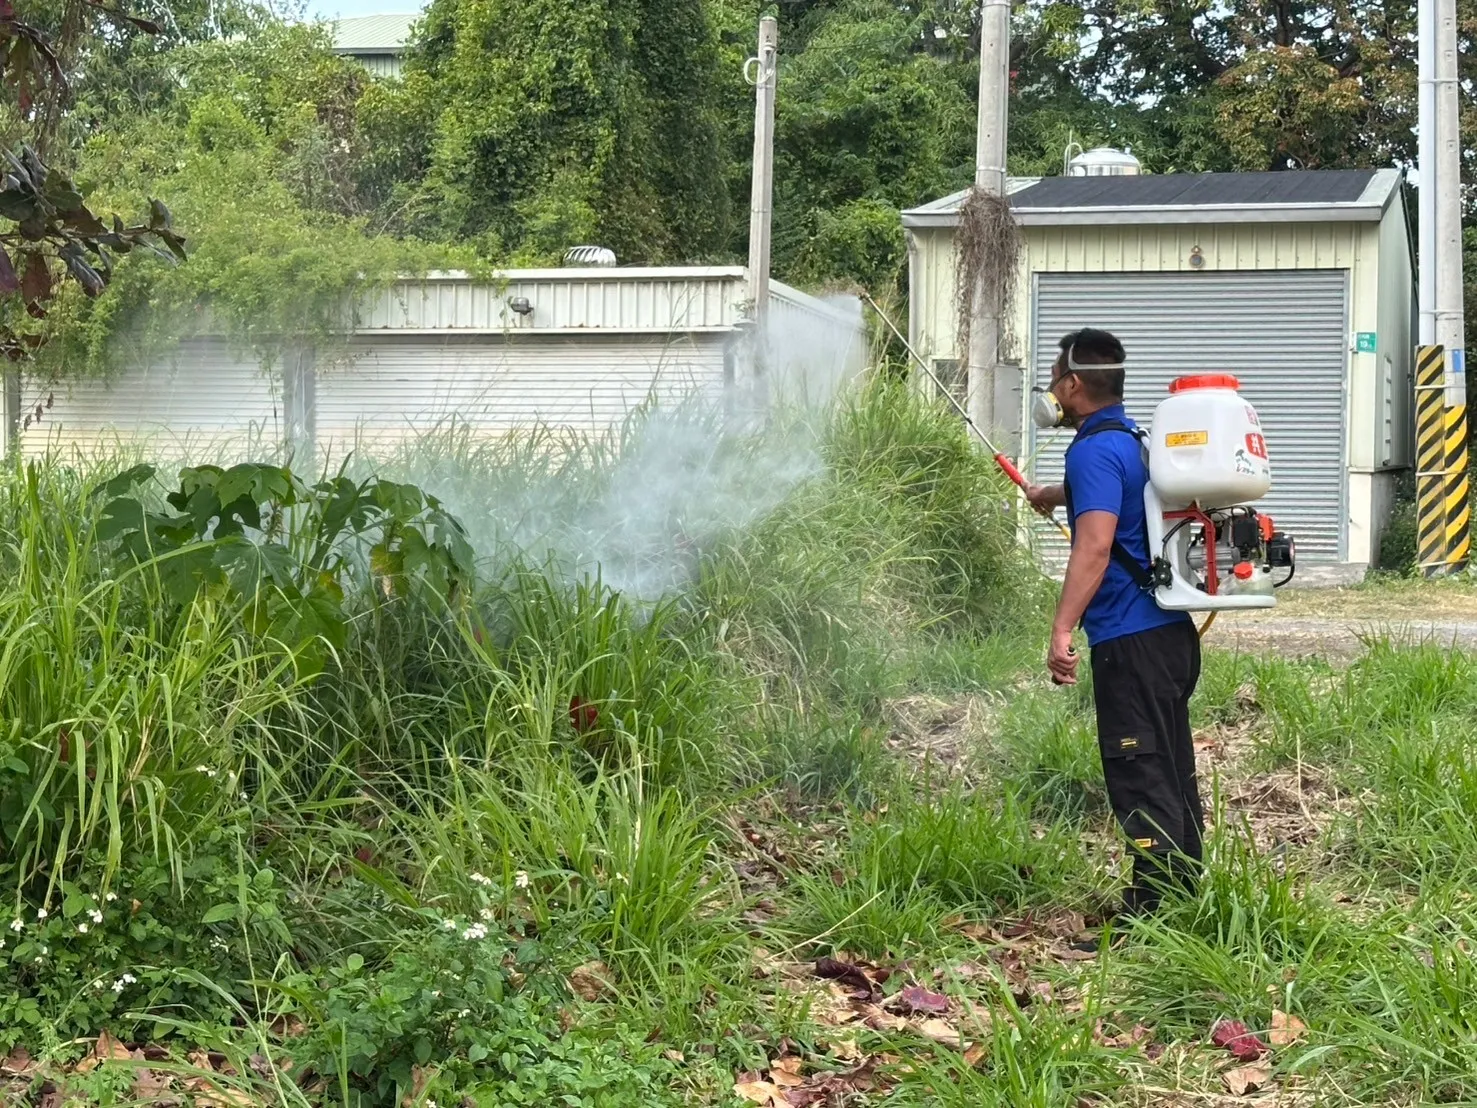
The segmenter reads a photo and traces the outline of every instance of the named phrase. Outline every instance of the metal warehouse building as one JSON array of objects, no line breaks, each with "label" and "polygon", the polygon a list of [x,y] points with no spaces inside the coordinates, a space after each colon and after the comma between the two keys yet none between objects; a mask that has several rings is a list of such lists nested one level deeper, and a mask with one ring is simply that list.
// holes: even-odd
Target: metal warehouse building
[{"label": "metal warehouse building", "polygon": [[[1002,351],[1004,394],[997,385],[997,410],[1020,410],[1021,451],[1040,481],[1058,480],[1069,431],[1037,432],[1026,416],[1030,383],[1047,384],[1060,336],[1085,325],[1110,329],[1123,340],[1129,356],[1127,407],[1132,417],[1146,422],[1172,379],[1189,372],[1233,372],[1262,417],[1273,459],[1274,485],[1266,508],[1298,540],[1300,561],[1357,571],[1374,562],[1399,475],[1412,461],[1413,250],[1398,170],[1057,177],[1011,181],[1009,192],[1025,238],[1011,349]],[[912,343],[949,380],[960,381],[961,352],[956,350],[954,229],[964,192],[903,213],[909,243]]]},{"label": "metal warehouse building", "polygon": [[452,425],[475,435],[499,435],[535,427],[596,432],[619,425],[633,409],[652,400],[671,403],[699,394],[761,402],[777,393],[829,393],[840,381],[861,371],[867,355],[865,332],[856,300],[820,300],[777,282],[770,282],[769,360],[756,398],[746,274],[742,267],[597,267],[510,270],[487,282],[450,272],[402,281],[358,304],[352,329],[321,348],[289,345],[287,355],[268,358],[209,333],[185,339],[172,352],[103,380],[76,381],[56,388],[25,380],[15,420],[27,455],[85,456],[138,446],[155,455],[207,457],[269,456],[288,444],[330,462],[353,450],[378,451]]}]

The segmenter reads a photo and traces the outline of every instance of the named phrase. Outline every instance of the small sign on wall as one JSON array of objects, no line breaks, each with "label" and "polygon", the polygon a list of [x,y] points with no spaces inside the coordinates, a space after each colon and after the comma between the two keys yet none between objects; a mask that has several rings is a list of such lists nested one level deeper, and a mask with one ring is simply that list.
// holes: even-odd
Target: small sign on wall
[{"label": "small sign on wall", "polygon": [[1377,332],[1357,332],[1356,349],[1358,353],[1364,353],[1373,354],[1377,352]]}]

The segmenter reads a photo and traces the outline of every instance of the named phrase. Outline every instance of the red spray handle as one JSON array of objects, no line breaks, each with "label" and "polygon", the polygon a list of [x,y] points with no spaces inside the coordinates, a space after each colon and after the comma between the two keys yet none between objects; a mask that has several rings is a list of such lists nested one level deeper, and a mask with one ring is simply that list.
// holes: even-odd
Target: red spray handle
[{"label": "red spray handle", "polygon": [[1024,491],[1028,486],[1027,481],[1010,459],[1001,452],[997,451],[994,455],[994,460],[1007,477],[1011,481]]},{"label": "red spray handle", "polygon": [[[995,462],[1006,476],[1010,480],[1023,491],[1027,490],[1029,484],[1014,463],[1001,452],[995,451],[993,455]],[[1070,530],[1053,516],[1052,521],[1065,539],[1070,542],[1071,538]]]}]

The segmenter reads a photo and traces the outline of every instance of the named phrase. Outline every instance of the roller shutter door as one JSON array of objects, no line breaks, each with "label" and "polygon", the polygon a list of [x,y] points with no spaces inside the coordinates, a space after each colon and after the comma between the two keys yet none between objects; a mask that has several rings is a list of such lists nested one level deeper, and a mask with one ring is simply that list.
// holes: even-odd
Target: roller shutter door
[{"label": "roller shutter door", "polygon": [[319,449],[340,457],[346,450],[392,445],[454,422],[477,433],[497,434],[536,425],[596,431],[619,425],[629,412],[652,396],[666,402],[723,386],[725,334],[698,334],[690,336],[452,336],[360,337],[344,359],[316,366],[315,435]]},{"label": "roller shutter door", "polygon": [[[1128,353],[1127,411],[1145,427],[1173,378],[1192,373],[1231,372],[1241,380],[1243,395],[1256,406],[1264,427],[1273,465],[1273,490],[1263,503],[1280,528],[1296,536],[1300,558],[1321,562],[1342,562],[1345,550],[1345,374],[1348,341],[1347,270],[1294,270],[1195,274],[1040,274],[1034,292],[1034,376],[1037,384],[1047,385],[1062,335],[1086,325],[1110,330],[1122,340]],[[1037,480],[1059,481],[1070,430],[1040,432],[1030,428]],[[1051,559],[1060,559],[1063,546],[1050,530],[1040,530],[1041,547]]]}]

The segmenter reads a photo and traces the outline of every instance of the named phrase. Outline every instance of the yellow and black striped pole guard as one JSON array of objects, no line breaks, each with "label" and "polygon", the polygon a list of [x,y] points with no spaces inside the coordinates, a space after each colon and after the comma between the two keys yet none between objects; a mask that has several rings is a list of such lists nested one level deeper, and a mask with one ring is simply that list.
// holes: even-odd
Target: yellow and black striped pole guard
[{"label": "yellow and black striped pole guard", "polygon": [[1448,572],[1455,573],[1466,569],[1470,559],[1470,494],[1468,470],[1468,420],[1464,372],[1447,367],[1445,400],[1445,441],[1446,559]]},{"label": "yellow and black striped pole guard", "polygon": [[1444,369],[1444,347],[1437,345],[1422,345],[1416,351],[1415,395],[1416,405],[1417,564],[1425,576],[1442,576],[1448,571],[1448,461]]}]

